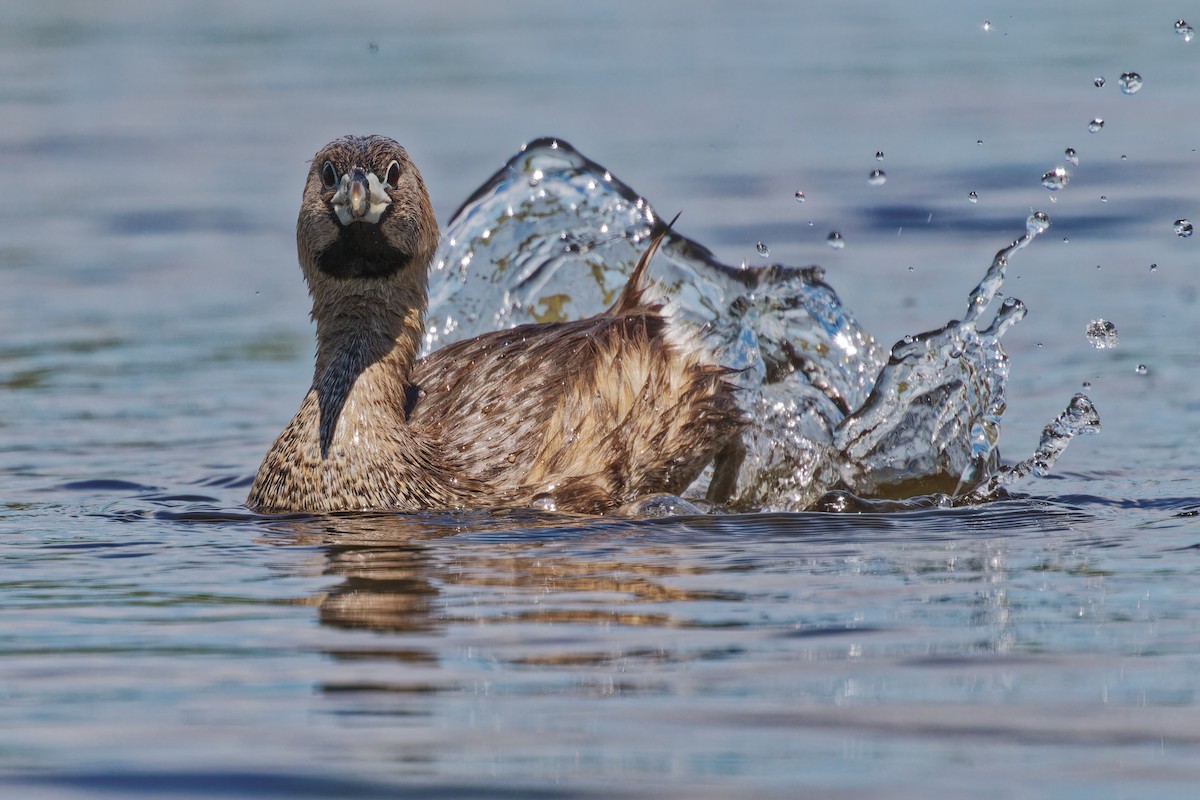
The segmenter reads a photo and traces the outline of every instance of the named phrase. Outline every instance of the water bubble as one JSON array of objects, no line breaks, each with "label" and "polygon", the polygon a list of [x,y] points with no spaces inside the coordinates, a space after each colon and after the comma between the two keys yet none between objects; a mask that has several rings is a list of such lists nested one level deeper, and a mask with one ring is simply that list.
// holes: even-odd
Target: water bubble
[{"label": "water bubble", "polygon": [[1115,323],[1099,318],[1088,323],[1085,330],[1086,336],[1093,347],[1099,350],[1115,348],[1118,344],[1118,333]]},{"label": "water bubble", "polygon": [[1089,132],[1094,134],[1100,132],[1104,125],[1104,119],[1097,117],[1089,122],[1088,127]]},{"label": "water bubble", "polygon": [[1065,151],[1065,156],[1068,162],[1069,162],[1074,166],[1078,166],[1079,162],[1078,156],[1076,150],[1072,147],[1068,147]]},{"label": "water bubble", "polygon": [[1139,73],[1133,72],[1127,72],[1120,75],[1120,87],[1123,94],[1130,95],[1134,94],[1142,88],[1143,80]]},{"label": "water bubble", "polygon": [[979,199],[978,195],[975,191],[971,191],[968,195],[968,199],[970,203],[975,204],[977,203]]},{"label": "water bubble", "polygon": [[795,193],[795,198],[798,203],[803,203],[807,200],[804,192],[798,189]]},{"label": "water bubble", "polygon": [[1066,169],[1061,166],[1057,166],[1044,174],[1041,180],[1043,186],[1052,191],[1056,191],[1065,187],[1069,181],[1069,175]]},{"label": "water bubble", "polygon": [[882,186],[887,180],[886,175],[883,170],[876,169],[871,172],[868,178],[868,184],[872,186]]},{"label": "water bubble", "polygon": [[1182,37],[1185,43],[1189,43],[1194,37],[1194,29],[1185,20],[1179,19],[1174,25],[1175,32]]},{"label": "water bubble", "polygon": [[1094,84],[1098,89],[1104,86],[1106,82],[1105,78],[1102,76],[1097,76],[1094,80]]},{"label": "water bubble", "polygon": [[877,151],[874,158],[878,161],[883,161],[885,156],[883,151]]},{"label": "water bubble", "polygon": [[1194,231],[1193,225],[1188,219],[1179,219],[1174,222],[1174,231],[1176,235],[1182,238],[1187,238],[1192,236]]},{"label": "water bubble", "polygon": [[1027,219],[1026,226],[1028,235],[1032,237],[1044,232],[1050,227],[1051,223],[1049,217],[1044,212],[1038,211],[1030,215]]},{"label": "water bubble", "polygon": [[1140,376],[1147,375],[1149,371],[1148,367],[1144,364],[1138,364],[1135,369],[1135,373]]},{"label": "water bubble", "polygon": [[756,245],[756,249],[758,253],[761,257],[766,258],[770,256],[770,250],[767,244],[759,240]]},{"label": "water bubble", "polygon": [[828,236],[826,240],[829,247],[835,250],[842,250],[845,246],[845,242],[841,232],[833,231]]}]

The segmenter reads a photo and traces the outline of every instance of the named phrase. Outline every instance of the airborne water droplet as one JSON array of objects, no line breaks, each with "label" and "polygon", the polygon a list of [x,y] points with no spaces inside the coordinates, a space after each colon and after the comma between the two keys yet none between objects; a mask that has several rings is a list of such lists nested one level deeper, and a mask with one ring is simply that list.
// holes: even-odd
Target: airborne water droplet
[{"label": "airborne water droplet", "polygon": [[1142,88],[1143,80],[1139,73],[1133,72],[1127,72],[1120,75],[1120,87],[1123,94],[1130,95],[1134,94]]},{"label": "airborne water droplet", "polygon": [[1118,332],[1115,324],[1101,318],[1090,321],[1085,330],[1088,340],[1095,349],[1099,350],[1115,348],[1118,344]]},{"label": "airborne water droplet", "polygon": [[805,192],[798,190],[795,193],[795,198],[798,203],[804,203],[806,200]]},{"label": "airborne water droplet", "polygon": [[1079,162],[1076,150],[1072,147],[1068,147],[1065,151],[1065,158],[1074,166],[1078,166]]},{"label": "airborne water droplet", "polygon": [[845,246],[845,242],[843,236],[838,231],[833,231],[828,236],[826,240],[829,247],[835,250],[842,250]]},{"label": "airborne water droplet", "polygon": [[1088,127],[1089,132],[1094,134],[1100,132],[1104,125],[1104,119],[1097,117],[1089,122]]},{"label": "airborne water droplet", "polygon": [[761,257],[766,258],[770,256],[770,250],[767,244],[761,241],[759,241],[756,246],[756,250]]},{"label": "airborne water droplet", "polygon": [[969,203],[976,204],[979,199],[978,194],[974,191],[970,191],[968,197]]},{"label": "airborne water droplet", "polygon": [[886,182],[887,178],[883,170],[876,169],[871,172],[868,178],[868,184],[872,186],[881,186]]},{"label": "airborne water droplet", "polygon": [[1194,37],[1194,29],[1185,20],[1181,19],[1174,24],[1175,32],[1182,37],[1185,43],[1189,43]]},{"label": "airborne water droplet", "polygon": [[1029,216],[1026,223],[1027,232],[1031,237],[1044,232],[1049,228],[1051,223],[1049,217],[1044,212],[1038,211]]},{"label": "airborne water droplet", "polygon": [[1187,238],[1192,236],[1194,231],[1193,225],[1188,219],[1179,219],[1174,222],[1174,231],[1180,238]]},{"label": "airborne water droplet", "polygon": [[1140,376],[1147,375],[1149,371],[1147,366],[1144,364],[1138,364],[1135,370],[1135,373]]},{"label": "airborne water droplet", "polygon": [[1057,166],[1044,174],[1041,180],[1043,186],[1052,191],[1056,191],[1065,187],[1069,181],[1069,175],[1066,169],[1061,166]]},{"label": "airborne water droplet", "polygon": [[875,155],[875,159],[878,161],[883,161],[885,156],[883,151],[877,151]]},{"label": "airborne water droplet", "polygon": [[982,27],[985,32],[990,32],[992,23],[988,20],[985,20]]},{"label": "airborne water droplet", "polygon": [[1105,78],[1102,76],[1097,76],[1094,80],[1094,84],[1098,89],[1104,86],[1106,82]]},{"label": "airborne water droplet", "polygon": [[1156,263],[1152,263],[1149,267],[1149,272],[1153,273],[1157,271],[1158,267]]}]

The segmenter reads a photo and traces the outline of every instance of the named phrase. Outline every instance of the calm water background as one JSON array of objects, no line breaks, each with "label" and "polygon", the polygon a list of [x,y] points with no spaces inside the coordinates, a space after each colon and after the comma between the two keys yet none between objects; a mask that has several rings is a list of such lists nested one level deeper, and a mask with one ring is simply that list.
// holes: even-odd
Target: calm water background
[{"label": "calm water background", "polygon": [[[1200,782],[1200,489],[1197,454],[1200,239],[1174,236],[1174,219],[1200,220],[1200,47],[1172,31],[1187,4],[1145,3],[723,3],[496,4],[45,2],[0,10],[0,605],[0,793],[13,797],[1194,797]],[[727,262],[756,261],[759,240],[783,263],[823,263],[846,302],[884,343],[957,317],[993,253],[1020,233],[1031,207],[1047,211],[1055,226],[1013,263],[1007,288],[1031,313],[1006,339],[1013,363],[1002,451],[1018,459],[1086,380],[1105,432],[1072,445],[1053,478],[1024,484],[1025,498],[974,510],[865,516],[759,515],[649,522],[549,519],[526,515],[256,518],[240,506],[257,461],[297,406],[311,375],[311,335],[292,233],[307,158],[328,139],[347,132],[384,132],[404,142],[423,170],[442,220],[528,138],[559,135],[609,168]],[[1070,146],[1080,153],[1070,185],[1053,198],[1038,182]],[[1121,347],[1098,353],[1082,333],[1094,316],[1117,323]],[[1121,72],[1139,71],[1145,88],[1128,97],[1116,85]],[[823,244],[832,229],[849,243],[838,253]]]}]

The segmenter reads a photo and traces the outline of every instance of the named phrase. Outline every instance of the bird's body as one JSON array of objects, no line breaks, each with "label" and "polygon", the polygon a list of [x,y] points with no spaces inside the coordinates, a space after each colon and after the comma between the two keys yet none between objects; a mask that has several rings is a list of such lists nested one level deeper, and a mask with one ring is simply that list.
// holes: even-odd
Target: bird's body
[{"label": "bird's body", "polygon": [[298,225],[299,256],[313,298],[318,340],[315,380],[299,411],[264,458],[247,501],[253,509],[327,511],[378,509],[410,510],[535,504],[567,511],[602,513],[655,493],[681,493],[741,430],[742,422],[726,372],[696,342],[675,328],[659,304],[644,302],[641,284],[649,250],[616,305],[600,315],[575,322],[528,325],[455,343],[417,361],[427,297],[428,268],[437,244],[437,227],[421,177],[399,144],[382,137],[344,137],[317,153],[307,182]]}]

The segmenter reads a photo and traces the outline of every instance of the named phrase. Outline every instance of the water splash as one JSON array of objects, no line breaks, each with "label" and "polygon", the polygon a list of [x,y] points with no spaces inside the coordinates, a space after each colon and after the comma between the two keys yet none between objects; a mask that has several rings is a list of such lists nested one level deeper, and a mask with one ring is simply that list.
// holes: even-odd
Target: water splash
[{"label": "water splash", "polygon": [[1032,456],[1006,469],[1000,471],[959,499],[959,504],[978,503],[1002,497],[1005,489],[1030,474],[1040,477],[1048,475],[1052,467],[1074,437],[1080,434],[1096,434],[1102,429],[1099,416],[1092,402],[1086,395],[1076,394],[1062,413],[1044,429],[1038,447]]},{"label": "water splash", "polygon": [[1120,75],[1120,87],[1123,94],[1130,95],[1137,93],[1143,87],[1143,80],[1139,73],[1133,72],[1127,72]]},{"label": "water splash", "polygon": [[[650,295],[662,299],[673,319],[699,339],[732,374],[739,386],[739,401],[750,422],[739,467],[731,474],[704,474],[684,496],[702,498],[713,480],[732,490],[732,508],[804,509],[834,485],[865,495],[910,496],[916,492],[969,490],[995,473],[1009,359],[999,344],[1002,334],[1026,314],[1022,302],[1008,297],[988,322],[983,315],[1000,288],[1010,258],[1050,226],[1040,211],[1028,218],[1026,234],[999,252],[970,298],[964,318],[931,332],[903,337],[886,359],[874,340],[844,308],[819,267],[722,265],[704,246],[671,231],[649,266]],[[526,146],[460,207],[447,227],[431,276],[429,325],[423,348],[428,351],[451,341],[528,322],[577,319],[611,306],[650,239],[665,227],[647,200],[564,142],[542,138]],[[829,243],[845,244],[836,231]]]},{"label": "water splash", "polygon": [[1117,348],[1119,341],[1118,331],[1114,323],[1101,318],[1090,321],[1085,330],[1086,335],[1090,343],[1094,348],[1100,350]]},{"label": "water splash", "polygon": [[1056,191],[1065,187],[1069,181],[1069,173],[1063,166],[1057,166],[1042,175],[1041,182],[1044,187],[1052,191]]}]

